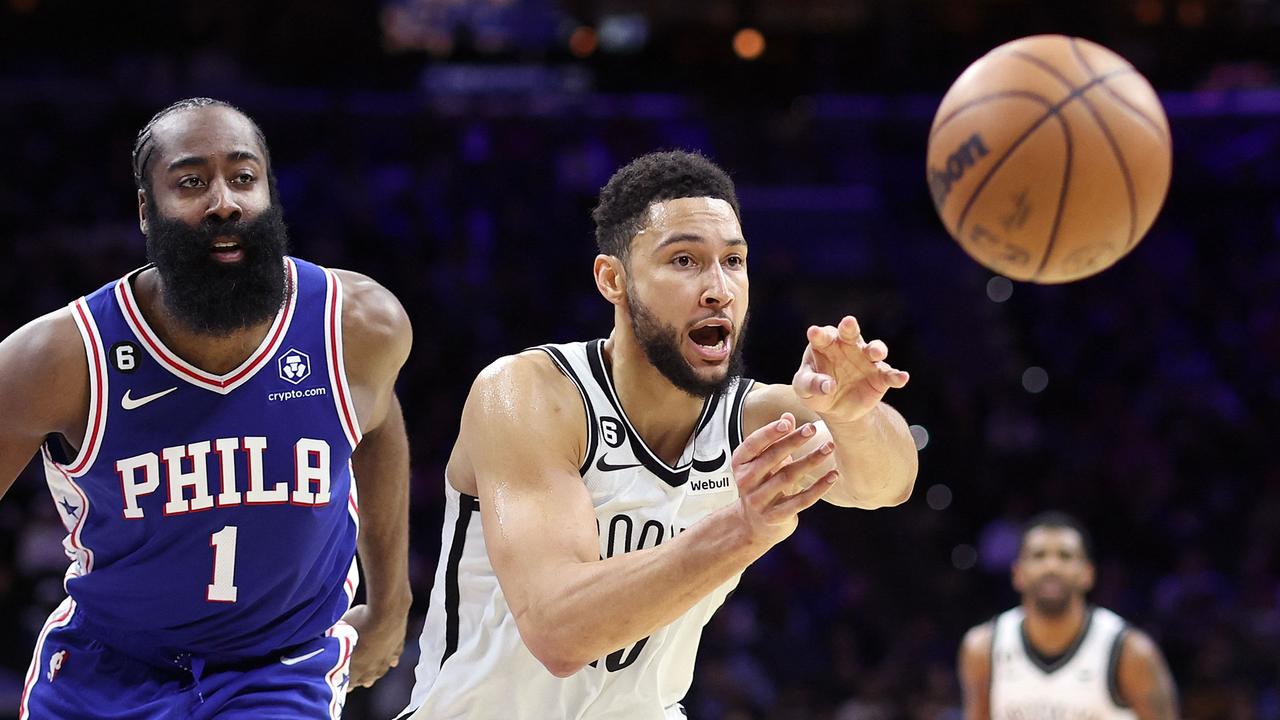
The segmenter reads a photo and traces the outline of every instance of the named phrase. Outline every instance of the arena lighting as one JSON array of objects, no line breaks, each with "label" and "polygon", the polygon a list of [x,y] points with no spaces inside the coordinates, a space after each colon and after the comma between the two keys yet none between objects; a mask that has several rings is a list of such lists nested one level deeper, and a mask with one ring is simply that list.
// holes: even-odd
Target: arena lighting
[{"label": "arena lighting", "polygon": [[766,45],[764,36],[758,29],[748,27],[740,29],[733,38],[733,48],[736,55],[741,59],[750,61],[759,58],[764,52]]},{"label": "arena lighting", "polygon": [[1028,393],[1035,394],[1042,392],[1047,388],[1049,381],[1049,377],[1046,370],[1037,366],[1031,366],[1026,369],[1022,375],[1022,383],[1023,387]]},{"label": "arena lighting", "polygon": [[994,276],[988,282],[986,286],[986,292],[989,299],[993,302],[998,303],[1002,303],[1008,300],[1011,296],[1013,292],[1013,284],[1008,278],[1001,276]]},{"label": "arena lighting", "polygon": [[647,18],[641,14],[620,14],[602,16],[598,26],[599,47],[606,52],[627,53],[639,51],[647,43],[649,27]]},{"label": "arena lighting", "polygon": [[586,26],[579,26],[572,33],[569,39],[568,45],[570,50],[575,57],[582,58],[588,57],[594,53],[598,46],[598,40],[596,32],[593,28]]},{"label": "arena lighting", "polygon": [[923,450],[929,444],[929,432],[923,425],[914,424],[909,426],[909,430],[912,436],[917,451]]}]

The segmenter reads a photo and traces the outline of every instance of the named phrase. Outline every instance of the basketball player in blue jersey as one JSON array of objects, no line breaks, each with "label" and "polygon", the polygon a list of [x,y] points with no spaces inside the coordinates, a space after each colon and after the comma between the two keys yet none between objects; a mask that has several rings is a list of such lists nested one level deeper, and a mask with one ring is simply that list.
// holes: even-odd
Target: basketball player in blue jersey
[{"label": "basketball player in blue jersey", "polygon": [[823,498],[837,505],[869,509],[897,505],[910,495],[918,466],[915,447],[902,416],[880,401],[889,389],[905,386],[909,376],[887,364],[885,343],[863,339],[857,320],[846,316],[835,325],[809,327],[798,370],[789,385],[756,384],[740,376],[741,347],[749,300],[747,248],[732,182],[722,170],[700,155],[672,151],[643,156],[618,171],[603,189],[595,215],[600,253],[593,264],[596,287],[614,307],[613,332],[604,340],[544,346],[499,360],[481,372],[471,389],[447,471],[444,537],[413,694],[402,716],[435,720],[656,719],[686,717],[681,701],[689,687],[701,630],[747,566],[796,530],[799,513]]},{"label": "basketball player in blue jersey", "polygon": [[[41,630],[22,692],[20,718],[338,718],[349,687],[372,684],[400,656],[410,598],[407,570],[407,440],[393,384],[410,348],[411,328],[397,299],[369,278],[287,257],[285,231],[266,142],[254,121],[227,103],[203,98],[179,102],[157,114],[139,135],[133,158],[141,224],[151,264],[19,329],[0,345],[0,491],[6,490],[34,453],[39,452],[66,535],[68,596]],[[355,565],[357,526],[368,604],[350,607],[359,575]]]},{"label": "basketball player in blue jersey", "polygon": [[1013,586],[1022,594],[1022,604],[968,631],[958,657],[966,720],[1027,720],[1069,718],[1096,720],[1175,720],[1178,716],[1176,689],[1161,652],[1150,637],[1105,608],[1089,606],[1084,597],[1093,586],[1094,570],[1087,535],[1082,525],[1068,514],[1050,511],[1036,516],[1025,525],[1013,574]]}]

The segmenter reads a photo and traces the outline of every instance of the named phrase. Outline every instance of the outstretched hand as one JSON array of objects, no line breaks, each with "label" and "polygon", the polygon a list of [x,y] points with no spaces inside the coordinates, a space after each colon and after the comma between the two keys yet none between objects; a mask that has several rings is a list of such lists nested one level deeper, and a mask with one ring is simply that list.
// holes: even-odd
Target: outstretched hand
[{"label": "outstretched hand", "polygon": [[828,423],[854,421],[864,416],[877,405],[889,389],[904,387],[910,378],[908,373],[894,368],[886,362],[888,349],[882,340],[863,341],[857,319],[846,315],[837,326],[809,326],[807,333],[808,343],[792,385],[796,394],[808,408],[822,415]]},{"label": "outstretched hand", "polygon": [[839,475],[834,469],[822,475],[814,483],[811,477],[829,458],[834,446],[829,440],[799,457],[792,456],[812,439],[816,432],[815,424],[807,423],[797,427],[795,417],[790,413],[783,413],[778,419],[758,429],[743,440],[732,456],[733,470],[739,489],[739,510],[753,538],[770,546],[786,538],[796,527],[799,513],[816,503],[831,487]]}]

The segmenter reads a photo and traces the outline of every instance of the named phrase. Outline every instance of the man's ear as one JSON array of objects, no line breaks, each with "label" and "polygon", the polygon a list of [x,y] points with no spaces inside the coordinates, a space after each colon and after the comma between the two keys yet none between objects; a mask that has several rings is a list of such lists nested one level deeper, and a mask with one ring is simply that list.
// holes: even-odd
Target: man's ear
[{"label": "man's ear", "polygon": [[148,234],[147,204],[146,199],[146,192],[140,188],[137,192],[138,202],[138,208],[139,226],[143,235]]},{"label": "man's ear", "polygon": [[593,268],[596,285],[598,290],[607,301],[616,306],[623,304],[626,298],[626,265],[616,256],[600,254],[596,256]]}]

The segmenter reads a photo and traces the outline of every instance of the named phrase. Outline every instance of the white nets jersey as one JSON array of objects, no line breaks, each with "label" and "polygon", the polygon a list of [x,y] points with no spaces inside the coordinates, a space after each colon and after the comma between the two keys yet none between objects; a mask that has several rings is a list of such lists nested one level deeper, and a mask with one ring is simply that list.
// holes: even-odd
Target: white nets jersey
[{"label": "white nets jersey", "polygon": [[1031,648],[1023,632],[1024,610],[1020,606],[997,616],[993,635],[990,701],[991,720],[1136,720],[1136,715],[1121,704],[1116,685],[1116,667],[1127,626],[1124,620],[1105,608],[1095,607],[1088,609],[1083,631],[1061,657],[1048,661]]},{"label": "white nets jersey", "polygon": [[[440,557],[423,633],[415,687],[407,710],[400,716],[436,720],[669,720],[686,716],[679,703],[689,688],[702,628],[738,581],[737,575],[700,601],[676,621],[628,647],[620,648],[563,680],[552,675],[524,646],[487,555],[477,498],[459,493],[446,481],[446,508]],[[659,545],[738,497],[730,456],[742,438],[742,407],[752,381],[735,380],[724,394],[705,401],[693,438],[673,467],[656,456],[633,429],[618,399],[602,354],[603,340],[539,347],[578,388],[586,410],[588,447],[579,470],[595,509],[601,558]]]}]

